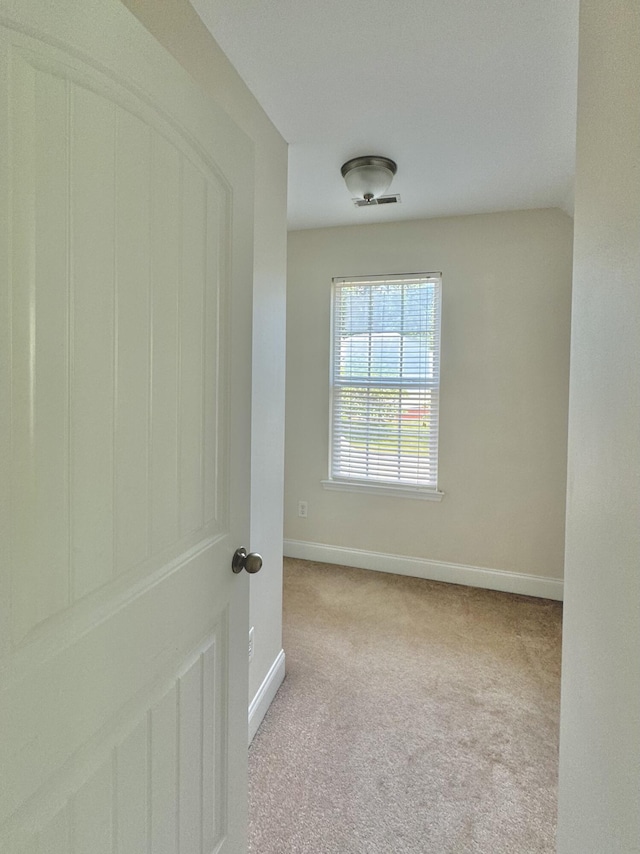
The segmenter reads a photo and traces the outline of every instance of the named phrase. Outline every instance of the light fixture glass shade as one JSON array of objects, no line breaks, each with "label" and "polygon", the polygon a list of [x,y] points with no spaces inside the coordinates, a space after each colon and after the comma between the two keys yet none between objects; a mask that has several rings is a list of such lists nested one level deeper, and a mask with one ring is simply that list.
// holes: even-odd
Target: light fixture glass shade
[{"label": "light fixture glass shade", "polygon": [[389,187],[397,169],[395,162],[385,157],[373,156],[364,156],[347,161],[342,167],[341,172],[350,193],[355,197],[369,200],[381,196]]}]

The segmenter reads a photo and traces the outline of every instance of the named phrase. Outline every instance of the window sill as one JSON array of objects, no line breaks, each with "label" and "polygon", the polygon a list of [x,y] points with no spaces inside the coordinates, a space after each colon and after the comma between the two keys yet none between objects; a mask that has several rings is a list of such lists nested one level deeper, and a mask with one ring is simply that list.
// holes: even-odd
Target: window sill
[{"label": "window sill", "polygon": [[444,496],[443,492],[435,490],[423,489],[405,486],[396,486],[389,484],[367,483],[333,480],[321,480],[323,488],[334,491],[342,491],[380,495],[440,502]]}]

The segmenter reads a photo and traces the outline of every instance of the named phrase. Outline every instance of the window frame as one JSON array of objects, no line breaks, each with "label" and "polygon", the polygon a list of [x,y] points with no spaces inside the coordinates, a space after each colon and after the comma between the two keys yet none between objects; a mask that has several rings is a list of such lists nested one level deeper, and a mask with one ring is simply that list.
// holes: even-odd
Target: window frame
[{"label": "window frame", "polygon": [[[442,281],[442,272],[420,272],[415,273],[342,277],[333,277],[331,285],[330,329],[329,403],[329,451],[328,468],[329,476],[320,482],[325,489],[438,501],[442,500],[444,493],[438,488],[439,438],[439,407],[441,383],[440,354],[441,345]],[[420,280],[437,280],[436,326],[437,342],[436,356],[437,368],[437,381],[435,385],[438,403],[437,432],[435,457],[436,467],[436,485],[416,484],[378,480],[366,477],[333,476],[333,470],[335,434],[334,412],[335,402],[336,338],[336,294],[338,286],[353,284],[369,284],[399,282],[408,282]],[[424,382],[424,387],[434,387],[433,381]],[[371,387],[368,382],[362,382],[362,388]],[[400,387],[409,388],[409,383],[402,383]]]}]

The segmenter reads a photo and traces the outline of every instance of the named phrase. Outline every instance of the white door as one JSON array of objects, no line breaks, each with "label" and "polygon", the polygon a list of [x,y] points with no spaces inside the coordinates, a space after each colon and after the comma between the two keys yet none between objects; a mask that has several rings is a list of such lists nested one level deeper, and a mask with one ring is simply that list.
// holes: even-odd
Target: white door
[{"label": "white door", "polygon": [[10,854],[187,854],[246,850],[247,644],[248,577],[231,572],[233,550],[248,545],[250,302],[252,267],[252,148],[247,138],[209,100],[118,0],[0,0],[0,465],[1,529],[0,616],[0,851]]}]

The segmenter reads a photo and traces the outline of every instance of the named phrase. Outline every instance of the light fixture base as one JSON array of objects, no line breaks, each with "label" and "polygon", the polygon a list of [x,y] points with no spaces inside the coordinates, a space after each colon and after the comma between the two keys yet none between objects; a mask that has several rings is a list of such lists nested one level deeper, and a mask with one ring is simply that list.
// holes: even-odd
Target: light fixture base
[{"label": "light fixture base", "polygon": [[346,175],[354,169],[367,166],[376,167],[386,169],[391,172],[392,176],[396,174],[397,168],[397,164],[389,158],[381,156],[368,155],[366,156],[360,156],[349,160],[342,165],[341,170],[342,177],[346,179]]}]

